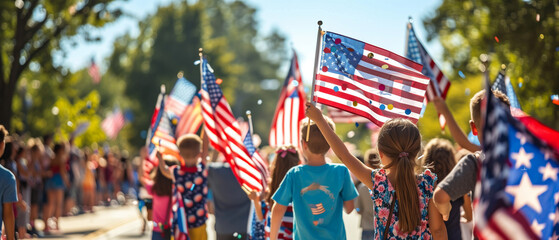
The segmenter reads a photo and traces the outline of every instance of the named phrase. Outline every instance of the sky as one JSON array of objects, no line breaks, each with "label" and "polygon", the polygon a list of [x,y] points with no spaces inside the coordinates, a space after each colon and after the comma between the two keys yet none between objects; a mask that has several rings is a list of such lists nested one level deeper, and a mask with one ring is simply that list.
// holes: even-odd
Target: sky
[{"label": "sky", "polygon": [[[261,34],[270,33],[272,29],[277,29],[286,36],[288,44],[292,46],[298,54],[303,80],[307,83],[311,83],[315,55],[318,20],[323,20],[322,30],[339,33],[386,49],[401,55],[404,55],[407,17],[412,17],[417,35],[437,62],[441,62],[442,48],[438,41],[426,42],[427,35],[422,24],[422,19],[432,15],[440,4],[442,0],[387,0],[383,1],[375,0],[324,0],[320,1],[286,0],[277,1],[269,0],[245,0],[250,5],[257,9],[258,28]],[[158,6],[166,5],[177,0],[129,0],[125,2],[118,1],[110,7],[122,7],[125,12],[130,13],[136,17],[124,17],[99,29],[92,30],[91,33],[96,36],[102,36],[102,41],[98,43],[88,43],[78,40],[78,45],[67,49],[67,57],[61,60],[63,65],[74,71],[89,65],[92,58],[103,67],[107,65],[106,59],[112,52],[113,40],[129,31],[133,36],[139,33],[137,23],[147,15],[155,13]]]}]

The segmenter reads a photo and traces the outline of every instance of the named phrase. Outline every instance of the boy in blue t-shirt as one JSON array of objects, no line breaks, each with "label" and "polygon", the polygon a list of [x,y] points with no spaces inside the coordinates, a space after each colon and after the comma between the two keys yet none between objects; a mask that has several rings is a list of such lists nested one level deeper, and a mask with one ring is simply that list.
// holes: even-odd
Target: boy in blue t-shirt
[{"label": "boy in blue t-shirt", "polygon": [[[317,126],[311,121],[309,140],[305,139],[309,121],[305,119],[301,121],[302,153],[306,160],[306,165],[300,165],[290,169],[272,198],[275,202],[272,208],[272,213],[270,235],[270,240],[276,240],[281,222],[288,205],[292,202],[294,215],[294,226],[293,239],[331,239],[335,240],[346,239],[346,235],[342,217],[342,206],[349,214],[354,208],[354,199],[359,195],[350,177],[348,169],[343,165],[326,163],[325,155],[330,148]],[[325,117],[333,130],[335,126],[330,119]]]}]

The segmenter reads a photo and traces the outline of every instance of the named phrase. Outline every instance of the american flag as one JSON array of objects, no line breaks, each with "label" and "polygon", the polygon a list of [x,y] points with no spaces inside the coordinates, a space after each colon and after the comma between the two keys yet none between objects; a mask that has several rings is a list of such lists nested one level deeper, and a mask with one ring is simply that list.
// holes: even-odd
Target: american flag
[{"label": "american flag", "polygon": [[200,100],[198,96],[194,96],[191,103],[187,105],[186,109],[184,111],[176,128],[175,137],[179,137],[186,134],[191,133],[196,133],[200,127],[203,121]]},{"label": "american flag", "polygon": [[207,60],[203,59],[202,63],[202,75],[203,77],[201,93],[201,101],[205,130],[210,142],[214,148],[223,154],[240,184],[240,185],[256,191],[262,191],[263,187],[263,180],[257,166],[251,158],[248,151],[243,144],[239,125],[232,113],[230,106],[224,96],[222,91],[217,83],[214,75],[211,70]]},{"label": "american flag", "polygon": [[[196,94],[196,86],[184,78],[182,77],[178,79],[165,104],[165,111],[167,114],[173,125],[173,135],[176,139],[183,134],[196,132],[200,126],[202,116],[199,111],[196,116],[192,111],[197,109],[193,99]],[[181,123],[183,127],[179,133],[177,128]],[[195,130],[192,132],[184,132],[189,130],[190,127]],[[190,124],[199,124],[192,126],[188,125],[188,128],[185,124]]]},{"label": "american flag", "polygon": [[263,189],[266,189],[267,185],[267,181],[269,174],[268,166],[262,157],[257,150],[253,143],[251,130],[249,129],[244,139],[243,143],[252,159],[262,176],[263,182],[262,180]]},{"label": "american flag", "polygon": [[521,109],[520,105],[517,98],[516,94],[508,76],[504,76],[506,75],[502,72],[499,72],[492,86],[492,89],[501,91],[503,93],[507,96],[512,107],[516,108]]},{"label": "american flag", "polygon": [[[172,223],[174,234],[174,240],[189,240],[187,219],[186,210],[183,197],[181,193],[175,188],[173,191],[174,193],[172,198],[173,204],[173,219]],[[153,234],[158,234],[154,232]]]},{"label": "american flag", "polygon": [[[409,23],[408,28],[408,37],[406,47],[406,56],[410,59],[423,65],[422,73],[431,79],[429,86],[426,93],[426,100],[425,104],[436,96],[440,95],[442,99],[446,99],[447,94],[451,84],[449,80],[447,79],[431,57],[418,39],[411,23]],[[439,122],[442,130],[446,124],[446,120],[443,115],[439,114]]]},{"label": "american flag", "polygon": [[513,117],[509,108],[504,105],[488,91],[485,120],[486,124],[483,130],[483,150],[485,155],[476,187],[476,197],[474,201],[474,208],[476,216],[474,232],[481,239],[557,239],[559,235],[559,184],[558,180],[559,166],[558,160],[559,146],[556,140],[559,133],[546,127],[533,118],[528,116]]},{"label": "american flag", "polygon": [[108,137],[112,139],[115,139],[125,123],[125,119],[124,115],[120,109],[121,108],[115,108],[112,113],[108,114],[108,116],[102,121],[101,126],[103,130]]},{"label": "american flag", "polygon": [[159,110],[164,109],[165,97],[165,90],[163,85],[161,91],[158,97],[154,112],[152,116],[150,127],[148,131],[148,134],[146,138],[146,146],[148,150],[148,156],[143,162],[143,171],[142,176],[144,180],[149,182],[151,181],[150,174],[153,168],[158,165],[158,161],[156,157],[156,146],[153,142],[152,139],[159,124],[163,115],[164,111]]},{"label": "american flag", "polygon": [[429,83],[429,78],[421,74],[421,65],[384,49],[341,35],[331,32],[327,32],[323,35],[320,70],[316,77],[313,101],[341,109],[366,118],[379,126],[390,119],[395,118],[404,118],[409,119],[414,123],[418,121],[420,112],[422,108],[426,90]]},{"label": "american flag", "polygon": [[310,204],[312,214],[315,215],[319,215],[325,212],[325,210],[322,204],[323,203],[318,203],[320,204]]},{"label": "american flag", "polygon": [[289,71],[281,90],[279,99],[274,116],[269,137],[270,146],[274,147],[288,145],[299,146],[300,142],[299,122],[306,116],[304,114],[306,98],[296,53],[294,52]]},{"label": "american flag", "polygon": [[93,58],[92,57],[90,66],[88,70],[88,73],[92,79],[92,80],[94,84],[98,84],[101,80],[101,76],[99,68],[95,62]]}]

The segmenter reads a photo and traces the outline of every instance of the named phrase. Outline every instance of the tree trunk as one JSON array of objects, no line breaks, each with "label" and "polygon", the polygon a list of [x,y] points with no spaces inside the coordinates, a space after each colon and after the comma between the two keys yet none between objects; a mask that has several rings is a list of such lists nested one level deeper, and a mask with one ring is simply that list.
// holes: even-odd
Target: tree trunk
[{"label": "tree trunk", "polygon": [[12,104],[13,102],[13,98],[15,90],[15,88],[10,88],[8,84],[7,84],[3,86],[3,89],[0,89],[0,124],[5,126],[7,128],[6,129],[10,130],[11,124],[11,118],[13,114]]}]

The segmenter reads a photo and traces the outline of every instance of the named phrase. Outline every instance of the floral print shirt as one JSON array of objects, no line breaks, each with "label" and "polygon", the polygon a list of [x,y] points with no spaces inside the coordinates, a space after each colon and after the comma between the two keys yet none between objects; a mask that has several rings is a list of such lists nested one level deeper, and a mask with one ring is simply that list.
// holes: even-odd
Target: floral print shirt
[{"label": "floral print shirt", "polygon": [[[417,175],[417,188],[419,196],[421,217],[420,226],[414,231],[409,234],[399,231],[398,222],[399,202],[396,200],[391,222],[389,225],[388,234],[387,238],[391,240],[404,239],[432,239],[431,233],[428,227],[428,205],[429,201],[433,196],[434,189],[437,178],[430,170],[425,170],[423,174]],[[377,169],[372,171],[372,175],[373,189],[370,191],[372,199],[374,203],[374,209],[377,214],[375,221],[375,239],[383,239],[385,228],[389,217],[391,202],[396,193],[388,179],[385,169]]]}]

